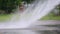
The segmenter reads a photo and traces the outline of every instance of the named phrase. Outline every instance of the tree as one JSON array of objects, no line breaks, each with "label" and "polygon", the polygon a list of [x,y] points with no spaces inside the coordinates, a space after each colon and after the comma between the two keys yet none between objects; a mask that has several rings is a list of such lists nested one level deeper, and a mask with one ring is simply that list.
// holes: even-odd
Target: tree
[{"label": "tree", "polygon": [[9,14],[14,11],[11,10],[15,9],[19,4],[20,6],[20,3],[24,1],[28,3],[30,3],[34,0],[0,0],[0,10],[4,10],[7,14]]},{"label": "tree", "polygon": [[30,3],[34,1],[35,0],[21,0],[24,1],[28,3]]},{"label": "tree", "polygon": [[14,9],[18,6],[21,1],[22,0],[0,0],[0,10],[4,10],[6,13],[10,14],[12,11]]}]

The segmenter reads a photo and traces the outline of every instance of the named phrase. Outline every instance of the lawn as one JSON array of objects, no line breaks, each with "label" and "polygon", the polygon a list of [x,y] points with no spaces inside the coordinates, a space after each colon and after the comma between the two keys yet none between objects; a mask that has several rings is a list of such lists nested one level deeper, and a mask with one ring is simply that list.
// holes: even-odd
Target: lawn
[{"label": "lawn", "polygon": [[52,14],[50,14],[46,16],[41,19],[42,20],[60,20],[60,16],[56,16]]},{"label": "lawn", "polygon": [[1,22],[6,21],[10,19],[12,15],[10,14],[3,14],[5,15],[0,15],[0,22],[3,21]]},{"label": "lawn", "polygon": [[16,18],[16,20],[19,19],[19,15],[15,14],[2,14],[4,15],[0,15],[0,22],[2,22],[10,20]]},{"label": "lawn", "polygon": [[[46,16],[41,19],[42,20],[60,20],[60,16],[55,16],[52,14],[50,14]],[[14,14],[3,14],[5,15],[0,15],[0,22],[7,21],[8,20],[12,18],[10,17]],[[15,16],[16,16],[16,15],[15,14]],[[18,17],[17,16],[17,18],[18,18]]]}]

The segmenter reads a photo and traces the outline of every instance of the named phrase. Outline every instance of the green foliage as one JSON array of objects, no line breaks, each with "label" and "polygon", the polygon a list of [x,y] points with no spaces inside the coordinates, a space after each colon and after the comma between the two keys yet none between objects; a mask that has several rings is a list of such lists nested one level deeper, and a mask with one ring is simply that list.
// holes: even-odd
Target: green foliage
[{"label": "green foliage", "polygon": [[22,1],[23,0],[16,0],[16,4],[19,5]]},{"label": "green foliage", "polygon": [[40,20],[60,20],[60,16],[54,16],[54,14],[53,13],[49,13],[51,14],[45,16]]},{"label": "green foliage", "polygon": [[15,9],[17,6],[21,1],[22,0],[0,0],[0,10],[3,10],[7,12],[5,13],[11,13],[13,9]]},{"label": "green foliage", "polygon": [[24,1],[28,3],[30,3],[34,1],[35,0],[21,0]]},{"label": "green foliage", "polygon": [[28,3],[30,3],[34,0],[0,0],[0,10],[4,10],[6,13],[10,14],[14,8],[15,9],[19,4],[20,6],[20,3],[24,1]]}]

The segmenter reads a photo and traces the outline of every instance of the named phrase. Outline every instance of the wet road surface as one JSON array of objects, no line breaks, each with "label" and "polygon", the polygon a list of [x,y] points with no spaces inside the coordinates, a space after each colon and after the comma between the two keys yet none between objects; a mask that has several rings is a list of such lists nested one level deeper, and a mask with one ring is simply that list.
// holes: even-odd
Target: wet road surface
[{"label": "wet road surface", "polygon": [[18,28],[16,29],[17,28],[13,29],[15,28],[11,29],[0,29],[0,34],[60,34],[60,21],[59,20],[55,21],[57,20],[50,20],[46,21],[39,21],[34,24],[31,25],[34,25],[29,27],[31,28]]}]

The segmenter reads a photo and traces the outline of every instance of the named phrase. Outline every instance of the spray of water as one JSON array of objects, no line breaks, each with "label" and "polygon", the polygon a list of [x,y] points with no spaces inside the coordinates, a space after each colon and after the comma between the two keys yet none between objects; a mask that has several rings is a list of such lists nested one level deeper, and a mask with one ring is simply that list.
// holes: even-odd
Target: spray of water
[{"label": "spray of water", "polygon": [[[46,1],[41,0],[37,0],[37,2],[32,4],[36,4],[32,6],[28,9],[22,14],[21,13],[20,23],[22,23],[23,24],[24,22],[24,26],[25,24],[27,28],[28,26],[26,25],[30,25],[34,22],[46,15],[50,12],[51,12],[51,10],[55,8],[55,6],[59,4],[60,0],[44,0]],[[33,8],[34,6],[34,10]]]},{"label": "spray of water", "polygon": [[[29,6],[27,9],[25,9],[23,13],[20,14],[19,13],[20,17],[18,21],[15,21],[15,22],[13,20],[15,20],[15,19],[13,19],[11,20],[11,23],[4,24],[0,26],[0,28],[26,28],[29,27],[31,24],[38,20],[38,19],[41,19],[43,16],[47,15],[48,13],[51,12],[52,9],[54,9],[56,5],[58,5],[59,4],[60,0],[37,0],[31,4],[31,6]],[[14,16],[15,17],[15,16]],[[13,22],[14,22],[14,23]]]}]

